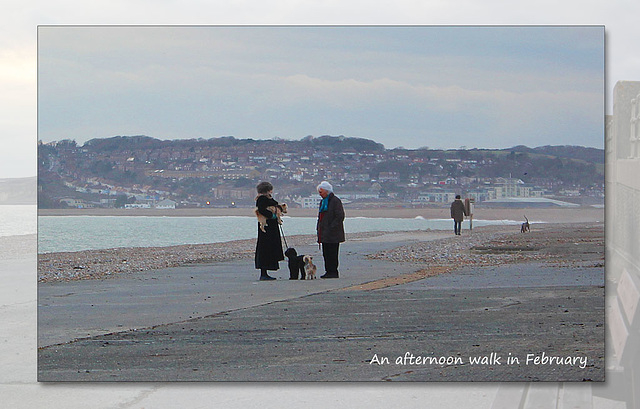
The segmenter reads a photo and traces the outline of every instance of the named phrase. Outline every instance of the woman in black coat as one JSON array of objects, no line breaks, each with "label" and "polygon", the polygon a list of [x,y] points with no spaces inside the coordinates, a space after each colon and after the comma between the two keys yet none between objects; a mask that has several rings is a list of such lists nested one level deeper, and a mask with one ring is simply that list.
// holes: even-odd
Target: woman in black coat
[{"label": "woman in black coat", "polygon": [[267,222],[264,233],[258,224],[258,233],[255,257],[255,268],[261,270],[260,280],[275,280],[275,278],[268,275],[267,271],[270,270],[274,271],[279,269],[279,261],[284,260],[279,225],[275,214],[266,208],[272,206],[277,206],[279,203],[272,198],[273,186],[268,182],[262,182],[256,186],[258,194],[256,201],[256,205],[258,212],[267,218]]}]

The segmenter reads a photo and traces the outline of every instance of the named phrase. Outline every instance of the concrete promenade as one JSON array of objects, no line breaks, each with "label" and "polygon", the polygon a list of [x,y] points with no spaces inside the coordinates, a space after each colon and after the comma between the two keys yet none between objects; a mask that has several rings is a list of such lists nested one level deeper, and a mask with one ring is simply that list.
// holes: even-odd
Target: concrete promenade
[{"label": "concrete promenade", "polygon": [[[363,290],[361,284],[408,275],[429,265],[367,259],[367,254],[425,240],[449,237],[449,232],[422,234],[394,234],[348,242],[341,249],[340,280],[289,281],[285,262],[273,282],[259,282],[251,262],[245,260],[158,270],[101,281],[94,280],[39,284],[39,381],[494,381],[600,381],[604,376],[604,268],[557,266],[541,263],[512,264],[488,267],[463,267],[453,272],[393,286],[382,285]],[[301,252],[318,255],[317,245],[295,245]]]}]

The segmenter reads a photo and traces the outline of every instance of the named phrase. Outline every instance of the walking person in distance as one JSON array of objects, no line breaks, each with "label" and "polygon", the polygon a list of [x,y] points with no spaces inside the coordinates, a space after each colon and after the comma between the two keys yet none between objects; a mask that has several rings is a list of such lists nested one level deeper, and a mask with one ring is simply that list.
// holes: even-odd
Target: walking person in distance
[{"label": "walking person in distance", "polygon": [[467,215],[465,207],[460,195],[456,195],[454,202],[453,201],[450,208],[451,212],[451,217],[454,221],[454,231],[455,235],[461,235],[461,226],[465,216]]}]

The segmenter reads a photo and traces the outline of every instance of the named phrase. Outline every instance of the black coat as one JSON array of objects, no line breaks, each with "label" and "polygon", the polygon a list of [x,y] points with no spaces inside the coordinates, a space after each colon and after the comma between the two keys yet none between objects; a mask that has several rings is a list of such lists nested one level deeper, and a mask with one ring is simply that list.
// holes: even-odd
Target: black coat
[{"label": "black coat", "polygon": [[451,218],[453,218],[455,222],[456,221],[463,221],[465,216],[467,215],[466,212],[465,206],[461,199],[456,199],[451,205]]},{"label": "black coat", "polygon": [[317,225],[318,243],[340,243],[345,241],[345,235],[343,222],[345,218],[345,212],[341,200],[332,193],[329,194],[328,209],[322,216],[322,220],[319,215]]},{"label": "black coat", "polygon": [[279,225],[276,219],[273,219],[273,213],[265,208],[278,205],[278,202],[269,197],[261,195],[256,199],[256,206],[259,212],[267,218],[267,224],[263,233],[258,224],[258,233],[255,257],[255,269],[278,270],[279,266],[278,262],[284,259]]}]

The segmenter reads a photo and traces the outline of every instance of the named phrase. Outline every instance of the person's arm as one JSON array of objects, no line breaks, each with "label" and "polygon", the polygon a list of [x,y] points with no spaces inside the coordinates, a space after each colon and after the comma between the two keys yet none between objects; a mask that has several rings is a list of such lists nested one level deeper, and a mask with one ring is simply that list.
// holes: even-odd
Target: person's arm
[{"label": "person's arm", "polygon": [[269,200],[269,199],[263,196],[262,196],[257,199],[257,203],[256,203],[258,210],[258,212],[268,219],[273,219],[277,217],[274,213],[268,210],[267,207],[272,205]]},{"label": "person's arm", "polygon": [[340,199],[334,197],[333,202],[334,202],[332,208],[333,206],[333,218],[331,221],[331,227],[336,226],[340,224],[344,221],[345,217],[345,214],[344,209],[342,203]]}]

